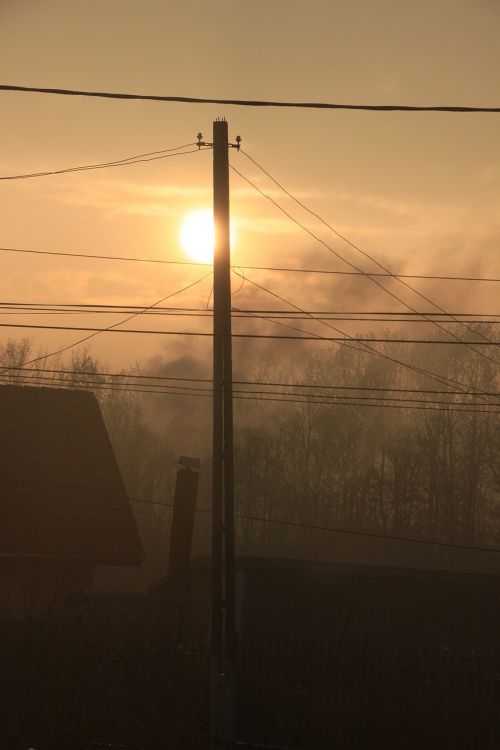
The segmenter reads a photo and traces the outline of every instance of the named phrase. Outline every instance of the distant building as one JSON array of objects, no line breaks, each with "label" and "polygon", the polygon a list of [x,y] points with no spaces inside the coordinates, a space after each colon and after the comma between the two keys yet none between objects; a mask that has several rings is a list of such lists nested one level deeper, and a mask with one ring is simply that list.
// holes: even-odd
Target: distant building
[{"label": "distant building", "polygon": [[97,400],[92,393],[74,390],[2,385],[0,393],[0,616],[18,619],[44,616],[65,595],[84,592],[91,586],[95,565],[138,566],[143,559],[143,551],[126,493]]},{"label": "distant building", "polygon": [[[417,643],[448,648],[458,647],[492,651],[498,648],[498,634],[500,627],[500,576],[483,574],[372,565],[257,557],[238,557],[236,563],[236,612],[238,633],[243,640],[257,636],[323,639],[333,644],[351,646],[366,636],[372,643],[406,645]],[[182,604],[182,620],[185,633],[199,639],[208,638],[210,613],[210,557],[201,557],[192,561],[190,586]],[[152,591],[154,597],[166,596],[166,581],[162,581]]]},{"label": "distant building", "polygon": [[[276,539],[277,555],[265,556],[239,551],[236,561],[236,607],[237,627],[241,637],[264,635],[329,639],[335,643],[354,643],[365,635],[378,643],[391,642],[403,645],[417,642],[449,647],[461,645],[476,649],[491,648],[497,643],[500,624],[500,552],[475,549],[336,531],[311,531],[309,541],[310,557],[306,558],[303,543],[287,544],[288,555],[280,554],[280,538]],[[181,620],[184,631],[197,639],[208,637],[210,612],[210,556],[201,554],[191,561],[190,581],[183,598]],[[166,601],[168,586],[166,578],[152,589],[152,594]]]}]

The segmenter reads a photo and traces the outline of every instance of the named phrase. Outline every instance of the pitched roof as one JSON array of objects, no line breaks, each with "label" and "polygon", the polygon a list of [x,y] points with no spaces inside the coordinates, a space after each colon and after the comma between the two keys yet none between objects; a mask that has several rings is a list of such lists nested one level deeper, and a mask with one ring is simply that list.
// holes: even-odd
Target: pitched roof
[{"label": "pitched roof", "polygon": [[97,400],[91,392],[73,390],[3,385],[0,389],[0,555],[76,557],[109,564],[138,564],[142,558],[142,548],[124,486]]}]

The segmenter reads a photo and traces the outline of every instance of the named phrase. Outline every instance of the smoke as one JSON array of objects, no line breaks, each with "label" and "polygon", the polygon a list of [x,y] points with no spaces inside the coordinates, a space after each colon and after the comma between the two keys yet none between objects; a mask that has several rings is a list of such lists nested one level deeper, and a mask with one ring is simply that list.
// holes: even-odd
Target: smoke
[{"label": "smoke", "polygon": [[[381,286],[357,275],[341,275],[273,272],[245,271],[241,284],[233,282],[233,333],[251,333],[278,336],[316,335],[329,337],[341,334],[386,337],[426,338],[444,334],[428,323],[413,323],[391,322],[333,320],[320,323],[296,310],[344,312],[382,311],[407,312],[409,308],[432,313],[438,309],[432,303],[449,312],[495,312],[498,284],[434,279],[404,279],[406,283],[426,296],[426,300],[396,280],[376,277]],[[438,241],[431,237],[411,250],[398,255],[373,250],[373,255],[388,268],[397,273],[476,277],[493,276],[500,240],[500,228],[490,225],[488,232],[471,231],[467,237],[457,231]],[[211,382],[176,382],[187,395],[143,396],[144,414],[155,431],[165,435],[174,452],[205,456],[211,454]],[[308,366],[320,351],[331,352],[338,348],[335,344],[315,341],[301,342],[272,338],[240,338],[236,335],[233,340],[233,375],[236,390],[257,388],[236,381],[304,381]],[[191,340],[189,354],[181,344],[170,345],[146,363],[145,372],[152,375],[210,380],[212,375],[211,348],[208,341]],[[350,270],[342,261],[312,244],[291,249],[278,265],[292,267]],[[260,401],[235,398],[235,431],[268,423],[273,407]],[[364,271],[380,270],[369,260],[344,243],[334,240],[330,244]],[[266,319],[268,310],[294,312],[298,316],[271,321]],[[453,326],[457,334],[466,339],[473,335],[464,328]],[[246,317],[238,317],[238,310],[260,311]],[[400,353],[404,361],[411,354],[404,349]],[[202,388],[205,392],[190,392],[186,388]],[[389,346],[388,353],[397,354],[394,346]],[[453,349],[442,353],[451,356]]]},{"label": "smoke", "polygon": [[[196,457],[209,455],[211,436],[211,413],[210,382],[179,381],[166,381],[177,389],[174,394],[162,395],[144,395],[143,404],[145,418],[154,430],[166,436],[174,452],[178,455],[190,455]],[[199,353],[177,355],[174,351],[155,356],[146,363],[144,370],[146,374],[162,377],[208,380],[211,378],[211,365],[201,349]]]},{"label": "smoke", "polygon": [[[178,389],[176,394],[160,395],[142,395],[143,414],[147,422],[154,431],[165,436],[175,455],[188,455],[205,458],[211,455],[212,401],[210,394],[212,383],[176,380],[167,382]],[[259,381],[283,377],[284,372],[291,372],[297,368],[298,353],[292,342],[279,344],[275,340],[243,339],[234,338],[233,343],[233,375],[235,395],[234,410],[235,431],[269,422],[269,407],[259,408],[261,402],[237,397],[237,390],[257,390],[255,385],[245,385],[245,381]],[[195,344],[190,354],[180,353],[178,346],[166,348],[164,352],[148,360],[143,370],[145,374],[157,377],[198,379],[211,382],[212,374],[211,352],[201,344]],[[269,324],[262,320],[250,321],[253,331],[258,333],[269,329]],[[242,329],[240,322],[236,320],[232,330]]]}]

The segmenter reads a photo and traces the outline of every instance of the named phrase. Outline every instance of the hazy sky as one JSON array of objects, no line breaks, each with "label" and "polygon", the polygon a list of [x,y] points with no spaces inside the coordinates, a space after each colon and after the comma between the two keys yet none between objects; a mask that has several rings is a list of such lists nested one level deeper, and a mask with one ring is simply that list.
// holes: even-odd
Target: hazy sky
[{"label": "hazy sky", "polygon": [[[199,1],[133,0],[0,0],[0,66],[2,83],[172,95],[381,103],[499,105],[500,39],[500,3],[496,0],[314,0]],[[209,140],[214,117],[226,116],[232,137],[240,133],[245,148],[282,182],[341,231],[397,271],[456,273],[463,271],[499,276],[500,176],[499,115],[417,114],[282,110],[61,98],[31,94],[1,93],[0,174],[5,175],[104,161],[192,142],[200,129]],[[181,259],[177,227],[187,211],[211,206],[211,153],[203,153],[141,165],[32,180],[0,182],[0,246]],[[0,300],[149,304],[199,277],[204,270],[0,254],[4,265],[0,280]],[[233,174],[232,205],[238,232],[234,263],[346,268]],[[299,305],[313,309],[380,309],[394,306],[366,282],[251,272],[247,276],[272,287]],[[186,340],[108,334],[95,339],[95,352],[121,365],[153,356],[176,357],[185,352]],[[454,310],[494,308],[497,286],[471,286],[419,282],[419,288]],[[307,218],[271,186],[242,155],[231,153],[232,163],[302,219]],[[277,303],[246,284],[237,297],[241,305],[272,307]],[[196,291],[176,299],[187,306],[206,305],[210,291],[209,279]],[[37,338],[48,348],[73,341],[78,334],[53,332]],[[353,261],[371,267],[349,248],[317,229]],[[201,328],[201,322],[167,320],[165,327]]]}]

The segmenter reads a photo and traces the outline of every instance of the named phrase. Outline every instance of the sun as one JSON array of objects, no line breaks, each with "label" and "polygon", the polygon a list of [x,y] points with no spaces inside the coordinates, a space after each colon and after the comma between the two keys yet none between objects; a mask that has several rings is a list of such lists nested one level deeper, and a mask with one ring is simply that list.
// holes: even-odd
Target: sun
[{"label": "sun", "polygon": [[180,242],[186,254],[191,258],[196,261],[204,263],[212,263],[214,254],[214,236],[213,213],[207,209],[192,211],[183,220],[180,230]]},{"label": "sun", "polygon": [[[181,225],[179,233],[181,245],[184,251],[192,260],[202,263],[213,263],[214,255],[214,233],[213,212],[208,209],[198,209],[186,215]],[[234,248],[235,242],[235,233],[233,220],[230,221],[230,239],[231,247]]]}]

